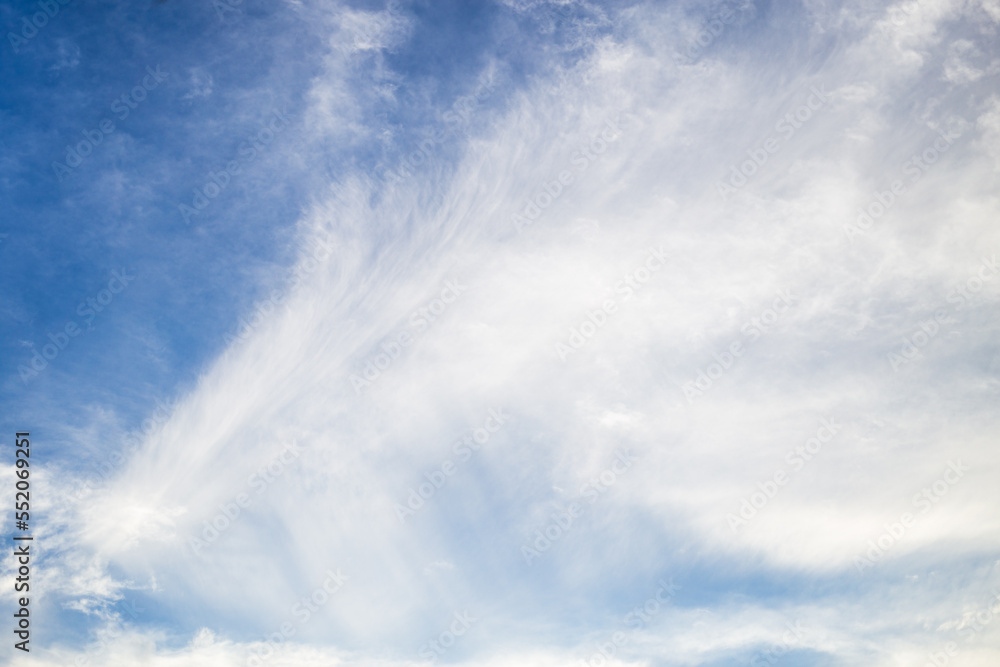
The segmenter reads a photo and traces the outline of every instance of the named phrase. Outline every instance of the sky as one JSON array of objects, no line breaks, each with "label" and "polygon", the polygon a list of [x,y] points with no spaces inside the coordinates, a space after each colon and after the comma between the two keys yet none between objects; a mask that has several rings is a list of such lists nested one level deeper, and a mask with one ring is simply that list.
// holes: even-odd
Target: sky
[{"label": "sky", "polygon": [[[0,281],[0,493],[4,509],[0,664],[33,666],[403,667],[432,664],[494,667],[761,666],[988,667],[1000,663],[1000,338],[1000,82],[1000,0],[607,1],[571,0],[213,0],[209,2],[44,0],[0,3]],[[31,651],[14,645],[16,432],[31,433]]]}]

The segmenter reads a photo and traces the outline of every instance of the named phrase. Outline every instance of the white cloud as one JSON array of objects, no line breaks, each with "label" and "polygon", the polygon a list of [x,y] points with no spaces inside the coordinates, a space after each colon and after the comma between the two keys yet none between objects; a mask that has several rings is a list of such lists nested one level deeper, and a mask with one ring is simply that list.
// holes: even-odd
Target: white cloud
[{"label": "white cloud", "polygon": [[193,99],[201,97],[207,97],[211,95],[214,89],[214,80],[211,74],[202,68],[197,67],[190,70],[189,77],[189,92],[184,95],[182,99]]}]

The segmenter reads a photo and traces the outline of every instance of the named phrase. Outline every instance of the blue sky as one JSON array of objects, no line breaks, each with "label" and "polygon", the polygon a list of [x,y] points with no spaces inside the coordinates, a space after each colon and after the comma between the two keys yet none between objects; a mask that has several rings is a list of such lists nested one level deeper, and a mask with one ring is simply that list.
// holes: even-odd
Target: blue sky
[{"label": "blue sky", "polygon": [[[343,2],[74,2],[27,28],[40,3],[4,3],[0,94],[0,308],[3,429],[32,432],[35,548],[32,653],[3,644],[0,656],[16,665],[422,665],[923,665],[953,642],[952,665],[994,665],[1000,655],[997,489],[998,295],[997,175],[1000,171],[1000,5],[997,0],[630,2],[540,0]],[[13,503],[13,448],[0,445],[3,497]],[[2,564],[4,609],[14,605],[11,555]]]}]

